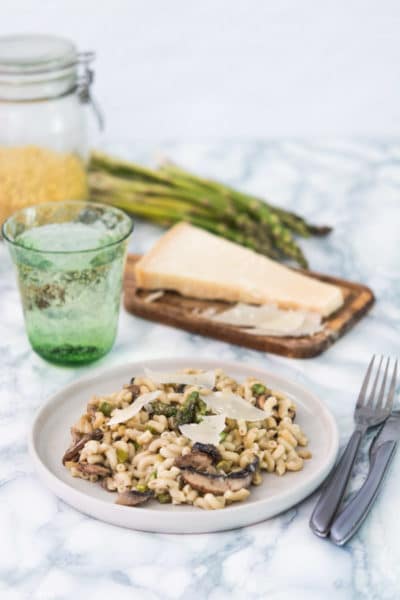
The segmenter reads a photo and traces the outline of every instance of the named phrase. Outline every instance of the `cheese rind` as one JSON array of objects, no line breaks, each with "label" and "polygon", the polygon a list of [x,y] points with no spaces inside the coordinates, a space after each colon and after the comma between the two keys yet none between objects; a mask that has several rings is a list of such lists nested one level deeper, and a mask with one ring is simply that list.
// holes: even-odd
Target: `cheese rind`
[{"label": "cheese rind", "polygon": [[204,299],[211,299],[252,304],[264,304],[273,303],[284,309],[303,309],[327,316],[339,308],[343,303],[343,295],[339,287],[316,280],[297,272],[251,250],[185,223],[181,223],[171,228],[155,245],[150,252],[141,258],[135,265],[135,276],[138,287],[146,289],[163,289],[176,291],[185,296]]}]

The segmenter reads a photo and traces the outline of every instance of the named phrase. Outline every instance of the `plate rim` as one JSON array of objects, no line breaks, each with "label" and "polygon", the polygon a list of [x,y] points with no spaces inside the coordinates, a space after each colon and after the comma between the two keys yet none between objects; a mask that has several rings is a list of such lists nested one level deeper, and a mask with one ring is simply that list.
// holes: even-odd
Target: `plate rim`
[{"label": "plate rim", "polygon": [[[28,436],[28,451],[36,472],[44,485],[59,498],[79,511],[102,521],[137,530],[164,533],[201,533],[223,531],[257,523],[266,520],[287,510],[303,501],[317,489],[324,480],[335,463],[339,448],[339,433],[335,417],[329,409],[318,396],[296,381],[258,366],[236,361],[219,360],[215,358],[197,358],[192,360],[180,357],[168,357],[164,358],[144,359],[115,365],[106,369],[99,368],[69,383],[47,397],[43,404],[38,408],[32,420]],[[221,511],[198,511],[195,518],[197,527],[192,530],[183,530],[178,527],[148,528],[130,524],[128,516],[124,524],[124,515],[132,515],[132,508],[115,504],[110,504],[101,499],[92,496],[61,480],[46,464],[41,458],[37,445],[37,434],[41,424],[62,402],[65,395],[73,394],[79,387],[94,384],[100,379],[111,375],[115,376],[118,372],[130,369],[143,369],[145,365],[156,370],[159,363],[169,363],[177,368],[184,368],[188,363],[198,368],[208,368],[212,362],[215,368],[234,371],[238,369],[241,371],[258,372],[266,378],[271,377],[297,389],[301,394],[312,398],[318,405],[329,425],[332,439],[328,457],[313,477],[313,482],[309,491],[294,494],[292,487],[279,494],[279,503],[282,507],[277,510],[273,509],[269,516],[246,518],[249,508],[249,503],[236,503]],[[163,517],[167,512],[141,506],[141,514]],[[244,524],[226,525],[218,523],[221,513],[232,515],[228,522],[242,522],[240,518],[242,515]],[[269,498],[263,498],[252,501],[251,506],[257,514],[257,508],[264,505]],[[97,516],[104,511],[109,512],[110,516]],[[174,514],[179,515],[179,507],[174,507]],[[87,509],[89,504],[94,510]],[[204,520],[204,527],[200,526]]]}]

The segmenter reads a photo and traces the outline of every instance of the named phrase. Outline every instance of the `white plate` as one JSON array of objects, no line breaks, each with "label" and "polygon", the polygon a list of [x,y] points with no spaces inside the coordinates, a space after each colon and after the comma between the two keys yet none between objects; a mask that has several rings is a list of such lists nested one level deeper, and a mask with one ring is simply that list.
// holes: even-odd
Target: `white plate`
[{"label": "white plate", "polygon": [[[299,385],[269,372],[237,363],[212,360],[200,360],[187,358],[146,361],[117,367],[80,380],[68,386],[50,398],[37,414],[32,426],[29,443],[30,452],[39,475],[45,484],[59,497],[77,509],[91,516],[117,525],[139,530],[166,533],[200,533],[220,531],[252,524],[269,518],[295,505],[315,490],[325,478],[334,464],[338,449],[338,434],[336,424],[331,414],[320,400]],[[234,504],[220,510],[208,511],[188,506],[161,505],[155,502],[141,507],[126,507],[115,504],[115,494],[103,490],[99,485],[72,477],[61,461],[63,453],[70,443],[70,427],[84,411],[88,400],[94,394],[106,394],[117,390],[134,375],[142,374],[145,366],[157,371],[173,372],[189,366],[207,369],[221,368],[233,377],[241,379],[251,375],[259,378],[273,388],[282,391],[294,400],[297,406],[297,420],[309,438],[313,458],[305,462],[303,471],[288,473],[281,478],[274,474],[263,473],[263,484],[251,488],[251,494],[245,502]]]}]

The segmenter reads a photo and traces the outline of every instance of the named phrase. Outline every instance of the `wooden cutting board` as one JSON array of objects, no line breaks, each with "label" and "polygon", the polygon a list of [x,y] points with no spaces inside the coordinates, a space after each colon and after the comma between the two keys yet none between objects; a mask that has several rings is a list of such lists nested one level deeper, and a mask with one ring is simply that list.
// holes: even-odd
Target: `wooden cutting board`
[{"label": "wooden cutting board", "polygon": [[294,358],[308,358],[316,356],[324,351],[358,322],[374,303],[374,293],[367,287],[360,284],[308,271],[306,275],[341,287],[345,300],[344,305],[324,322],[324,330],[311,336],[297,337],[279,337],[250,334],[235,326],[215,322],[196,313],[212,307],[219,312],[230,307],[231,303],[216,301],[201,300],[184,297],[174,292],[166,292],[154,302],[145,302],[149,292],[136,288],[134,273],[134,264],[141,256],[129,254],[126,266],[124,285],[124,303],[126,310],[137,316],[195,333],[252,349],[273,353]]}]

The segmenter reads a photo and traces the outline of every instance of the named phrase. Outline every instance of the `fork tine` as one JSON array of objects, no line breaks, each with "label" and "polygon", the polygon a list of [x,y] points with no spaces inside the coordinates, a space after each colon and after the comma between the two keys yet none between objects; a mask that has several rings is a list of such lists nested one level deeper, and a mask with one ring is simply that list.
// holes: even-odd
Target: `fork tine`
[{"label": "fork tine", "polygon": [[391,411],[393,403],[396,388],[397,380],[397,373],[398,361],[396,360],[388,393],[385,405],[384,406],[384,410],[388,413]]},{"label": "fork tine", "polygon": [[388,357],[386,363],[386,365],[384,373],[380,390],[378,398],[376,405],[376,409],[378,410],[382,409],[385,390],[388,372],[389,365],[390,361],[390,357]]},{"label": "fork tine", "polygon": [[377,386],[381,371],[381,368],[383,360],[383,355],[382,357],[381,355],[379,364],[375,378],[371,391],[369,395],[368,401],[366,402],[366,406],[371,407],[371,409],[374,403],[375,395]]},{"label": "fork tine", "polygon": [[375,359],[375,355],[373,355],[366,372],[359,395],[357,401],[356,406],[356,410],[363,406],[370,377],[373,366]]}]

